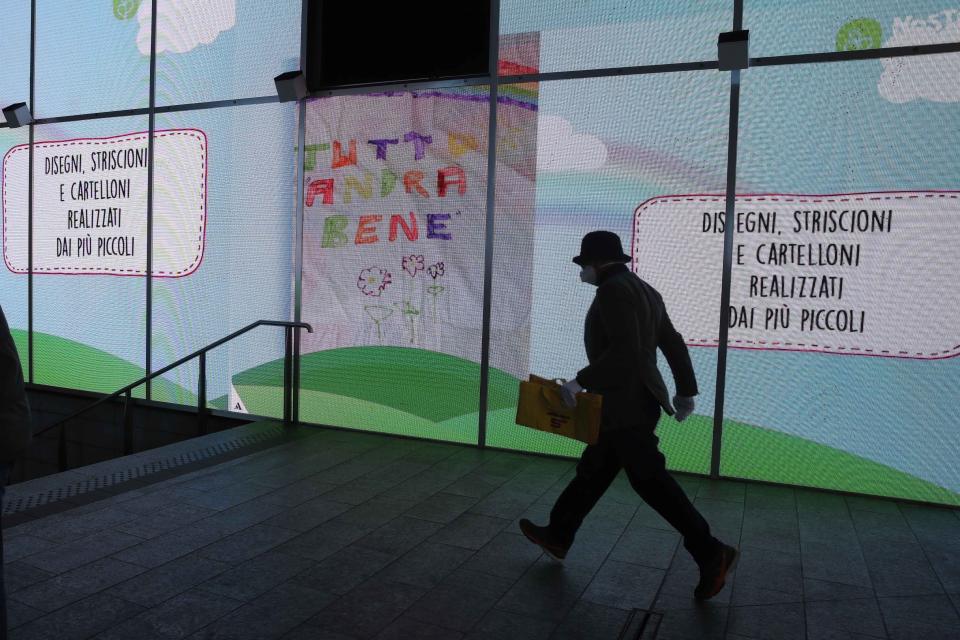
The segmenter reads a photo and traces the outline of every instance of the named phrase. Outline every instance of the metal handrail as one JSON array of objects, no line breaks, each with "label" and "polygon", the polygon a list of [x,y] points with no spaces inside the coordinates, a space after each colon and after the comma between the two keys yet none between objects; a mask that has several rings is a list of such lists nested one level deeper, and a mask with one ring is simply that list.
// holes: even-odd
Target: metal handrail
[{"label": "metal handrail", "polygon": [[305,329],[310,333],[314,332],[310,324],[299,322],[259,320],[161,368],[82,408],[33,433],[38,436],[59,427],[59,466],[61,471],[67,470],[67,454],[66,423],[99,406],[123,395],[124,455],[132,454],[132,390],[141,385],[195,358],[199,358],[199,375],[197,401],[199,428],[201,434],[206,434],[206,420],[209,410],[206,405],[206,356],[208,352],[260,326],[279,326],[285,328],[284,385],[284,401],[283,422],[288,425],[298,421],[298,405],[293,389],[299,386],[299,329]]}]

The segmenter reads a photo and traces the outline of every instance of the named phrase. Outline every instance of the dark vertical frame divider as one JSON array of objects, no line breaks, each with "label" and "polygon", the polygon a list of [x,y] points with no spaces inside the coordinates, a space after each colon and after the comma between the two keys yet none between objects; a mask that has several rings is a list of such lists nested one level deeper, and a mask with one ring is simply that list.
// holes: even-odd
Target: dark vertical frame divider
[{"label": "dark vertical frame divider", "polygon": [[[34,125],[31,121],[29,126],[28,169],[28,299],[28,347],[27,380],[32,383],[34,379],[33,303],[33,192],[34,134]],[[35,92],[35,61],[36,39],[36,0],[31,0],[30,68],[29,73],[29,105],[31,110],[35,110],[34,102]]]},{"label": "dark vertical frame divider", "polygon": [[[306,114],[306,100],[298,100],[297,105],[297,146],[295,159],[296,199],[294,227],[295,248],[293,292],[293,310],[292,319],[296,322],[302,322],[302,283],[303,261],[304,209],[305,174]],[[301,332],[296,330],[294,343],[293,372],[293,408],[292,413],[294,421],[298,422],[301,392]],[[308,21],[308,5],[310,0],[301,0],[301,34],[306,32]],[[300,70],[305,70],[307,52],[306,41],[301,37],[299,60]]]},{"label": "dark vertical frame divider", "polygon": [[490,37],[488,66],[490,77],[489,89],[487,171],[485,226],[483,304],[481,338],[481,361],[479,395],[478,434],[478,447],[486,447],[487,415],[490,361],[489,356],[491,332],[493,258],[495,225],[497,132],[499,73],[499,0],[491,0],[490,23]]},{"label": "dark vertical frame divider", "polygon": [[[730,294],[732,275],[732,264],[734,224],[724,224],[721,295],[718,334],[718,346],[714,414],[711,449],[710,474],[712,478],[720,478],[720,461],[721,455],[728,347]],[[741,70],[731,70],[729,110],[728,139],[727,178],[725,198],[725,220],[731,220],[735,214],[736,199],[736,171],[738,147],[740,91]],[[742,30],[743,10],[743,0],[735,0],[734,4],[733,31]]]},{"label": "dark vertical frame divider", "polygon": [[[151,22],[151,44],[149,90],[148,137],[147,185],[147,221],[146,286],[145,297],[146,301],[145,316],[145,373],[152,373],[152,314],[153,270],[153,213],[155,129],[156,58],[157,10],[157,0],[151,0],[152,5]],[[151,400],[151,380],[147,379],[145,386],[145,396],[147,400]]]}]

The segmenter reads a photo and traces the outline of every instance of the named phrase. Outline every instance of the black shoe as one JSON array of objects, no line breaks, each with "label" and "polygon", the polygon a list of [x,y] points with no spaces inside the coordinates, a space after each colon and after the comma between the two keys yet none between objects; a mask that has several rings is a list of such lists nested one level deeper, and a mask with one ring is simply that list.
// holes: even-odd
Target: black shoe
[{"label": "black shoe", "polygon": [[519,525],[522,532],[529,540],[538,545],[549,555],[558,561],[562,561],[567,554],[570,544],[564,544],[550,528],[537,526],[527,519],[521,519]]},{"label": "black shoe", "polygon": [[701,567],[701,577],[699,583],[695,589],[694,595],[697,600],[707,600],[718,594],[724,587],[727,574],[733,570],[739,556],[739,551],[735,548],[724,544],[716,558],[706,566]]}]

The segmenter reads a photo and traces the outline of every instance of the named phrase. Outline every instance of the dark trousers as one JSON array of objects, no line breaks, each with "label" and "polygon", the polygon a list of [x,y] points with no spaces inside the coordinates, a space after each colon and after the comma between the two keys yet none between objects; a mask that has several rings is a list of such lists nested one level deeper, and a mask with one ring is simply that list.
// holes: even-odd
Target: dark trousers
[{"label": "dark trousers", "polygon": [[559,497],[550,515],[550,528],[570,543],[586,516],[609,487],[621,469],[624,469],[632,486],[644,501],[654,509],[683,536],[684,545],[699,565],[711,561],[719,551],[721,543],[711,535],[709,525],[692,504],[683,490],[665,468],[665,458],[658,448],[658,438],[650,427],[633,429],[621,429],[601,433],[597,443],[586,448],[578,464],[575,477]]}]

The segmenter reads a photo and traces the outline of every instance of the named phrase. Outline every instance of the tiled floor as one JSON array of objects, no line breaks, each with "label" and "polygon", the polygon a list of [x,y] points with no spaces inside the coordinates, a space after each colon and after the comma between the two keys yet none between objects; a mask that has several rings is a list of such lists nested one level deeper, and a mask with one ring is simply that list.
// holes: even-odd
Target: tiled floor
[{"label": "tiled floor", "polygon": [[697,572],[674,531],[619,478],[586,522],[565,564],[543,556],[519,534],[516,521],[524,515],[541,521],[573,472],[573,462],[316,428],[301,439],[4,530],[10,615],[14,639],[286,638],[293,639],[617,638],[634,609],[653,610],[660,625],[656,638],[711,639],[960,638],[960,512],[810,491],[679,476],[679,480],[722,538],[741,547],[743,559],[722,595],[704,606],[691,599]]}]

